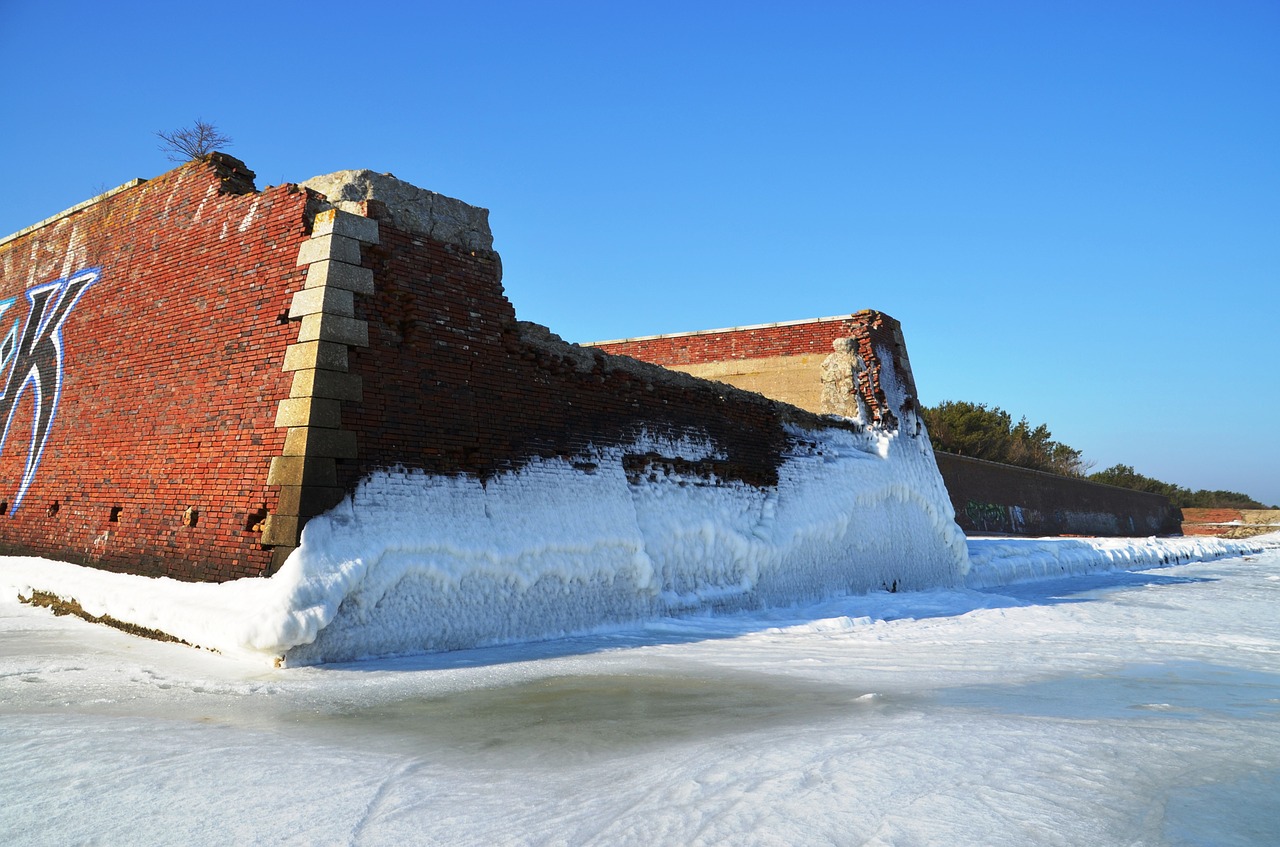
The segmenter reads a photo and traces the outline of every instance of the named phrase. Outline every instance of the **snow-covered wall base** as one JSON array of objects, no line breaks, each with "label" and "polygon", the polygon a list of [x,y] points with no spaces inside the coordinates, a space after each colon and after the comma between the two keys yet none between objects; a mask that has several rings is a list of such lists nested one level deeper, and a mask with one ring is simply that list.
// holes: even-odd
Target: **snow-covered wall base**
[{"label": "snow-covered wall base", "polygon": [[967,552],[925,438],[834,428],[791,432],[793,446],[780,469],[777,487],[761,487],[699,475],[656,461],[641,470],[626,458],[659,455],[695,463],[716,457],[708,444],[642,438],[631,451],[611,448],[586,458],[541,460],[483,482],[474,476],[443,476],[414,471],[373,473],[341,506],[307,524],[301,544],[274,579],[294,581],[290,626],[279,634],[288,664],[306,664],[556,637],[651,617],[789,604],[841,593],[957,586],[967,572]]},{"label": "snow-covered wall base", "polygon": [[986,538],[969,540],[970,570],[965,582],[966,587],[977,589],[1076,576],[1108,570],[1140,570],[1256,553],[1275,547],[1280,539],[1272,536],[1255,542],[1199,537],[1171,538]]}]

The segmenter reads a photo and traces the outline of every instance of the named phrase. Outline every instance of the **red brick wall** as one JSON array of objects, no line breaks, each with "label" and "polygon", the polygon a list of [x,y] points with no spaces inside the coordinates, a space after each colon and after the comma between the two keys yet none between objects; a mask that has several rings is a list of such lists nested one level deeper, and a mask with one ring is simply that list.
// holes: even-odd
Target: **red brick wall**
[{"label": "red brick wall", "polygon": [[1243,524],[1243,515],[1240,509],[1182,509],[1182,531],[1184,535],[1196,535],[1219,536],[1227,534],[1234,528],[1231,524]]},{"label": "red brick wall", "polygon": [[[272,554],[249,528],[257,511],[274,509],[274,492],[265,485],[270,458],[280,454],[285,431],[273,428],[277,402],[289,393],[289,375],[281,370],[284,347],[297,336],[297,327],[278,321],[302,279],[295,265],[299,242],[306,237],[306,194],[291,186],[248,194],[243,167],[230,158],[188,165],[75,212],[0,247],[0,298],[17,298],[11,310],[0,316],[0,336],[16,319],[21,333],[29,289],[93,267],[100,275],[66,317],[62,332],[63,361],[61,393],[46,445],[27,492],[14,513],[0,518],[0,550],[42,555],[138,573],[218,580],[266,572]],[[34,394],[29,389],[18,403],[8,436],[0,451],[0,499],[12,506],[28,459]],[[195,525],[183,525],[187,508],[197,510]]]},{"label": "red brick wall", "polygon": [[[25,473],[32,479],[18,508],[0,519],[0,552],[46,555],[115,570],[215,581],[269,573],[275,553],[254,528],[263,515],[277,513],[280,489],[266,484],[272,459],[283,454],[286,429],[275,427],[277,406],[289,396],[293,375],[283,370],[285,349],[299,338],[299,326],[288,318],[292,295],[306,284],[298,250],[309,234],[316,195],[289,185],[256,194],[241,162],[217,155],[90,204],[0,246],[0,300],[14,298],[0,318],[0,376],[15,369],[3,333],[26,306],[28,291],[90,269],[98,274],[61,324],[62,378],[60,401],[34,475],[27,474],[34,391],[22,396],[0,456],[0,500],[14,504]],[[356,436],[357,458],[337,459],[338,483],[349,492],[369,472],[399,466],[441,473],[493,474],[539,457],[574,457],[590,473],[590,450],[632,444],[640,434],[711,441],[715,457],[699,462],[641,453],[623,461],[637,479],[663,463],[707,478],[772,485],[790,440],[784,422],[823,425],[817,417],[752,394],[562,342],[532,325],[520,324],[502,291],[497,255],[478,254],[398,228],[381,204],[369,202],[381,243],[361,248],[362,263],[374,273],[374,294],[355,297],[356,319],[368,321],[369,345],[348,347],[349,372],[362,378],[361,399],[341,402],[341,428]],[[814,346],[830,350],[830,338],[852,334],[852,319],[808,330]],[[898,339],[895,322],[873,322],[868,337]],[[807,328],[782,328],[781,338]]]},{"label": "red brick wall", "polygon": [[854,336],[856,329],[851,315],[850,319],[814,321],[800,323],[752,327],[600,343],[592,346],[614,355],[624,355],[665,366],[692,365],[739,359],[749,359],[831,352],[833,340]]}]

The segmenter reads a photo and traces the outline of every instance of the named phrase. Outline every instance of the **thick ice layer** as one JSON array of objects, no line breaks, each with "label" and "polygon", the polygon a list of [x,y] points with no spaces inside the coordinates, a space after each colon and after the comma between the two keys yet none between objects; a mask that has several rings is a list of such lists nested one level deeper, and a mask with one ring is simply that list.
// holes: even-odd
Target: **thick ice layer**
[{"label": "thick ice layer", "polygon": [[1038,539],[998,538],[973,539],[968,542],[971,567],[965,581],[967,588],[982,588],[1077,575],[1105,570],[1137,570],[1196,561],[1209,561],[1220,558],[1258,552],[1275,547],[1277,539],[1273,535],[1253,539],[1233,540],[1209,537],[1157,538],[1042,538]]},{"label": "thick ice layer", "polygon": [[651,617],[787,604],[844,593],[908,590],[959,585],[967,568],[967,549],[925,438],[836,428],[795,431],[776,486],[764,488],[705,475],[720,457],[707,443],[641,437],[632,445],[570,460],[541,460],[485,481],[469,476],[445,477],[410,471],[379,472],[366,479],[342,505],[308,523],[300,546],[274,577],[217,584],[197,584],[108,573],[40,559],[17,558],[0,561],[0,589],[27,599],[39,591],[79,603],[85,613],[165,633],[201,647],[309,663],[547,638]]},{"label": "thick ice layer", "polygon": [[338,509],[307,524],[300,547],[276,577],[295,582],[296,631],[280,634],[291,664],[545,638],[656,616],[791,603],[839,593],[955,586],[966,572],[967,551],[925,440],[834,429],[796,434],[798,446],[781,467],[777,486],[768,489],[654,467],[629,479],[623,456],[649,453],[696,462],[715,456],[706,444],[644,439],[630,450],[612,449],[588,457],[595,468],[583,471],[583,461],[545,460],[483,482],[473,477],[437,477],[413,471],[374,474]]}]

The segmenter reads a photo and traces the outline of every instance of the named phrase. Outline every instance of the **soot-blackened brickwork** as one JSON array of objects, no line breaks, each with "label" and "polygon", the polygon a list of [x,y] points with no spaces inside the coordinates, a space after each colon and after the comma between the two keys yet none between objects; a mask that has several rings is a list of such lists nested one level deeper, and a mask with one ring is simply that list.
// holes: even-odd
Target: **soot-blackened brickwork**
[{"label": "soot-blackened brickwork", "polygon": [[279,452],[285,433],[272,427],[277,400],[290,390],[280,364],[285,344],[296,330],[278,319],[298,285],[297,243],[306,237],[308,195],[292,186],[251,193],[252,176],[234,158],[214,157],[129,188],[0,244],[0,375],[6,429],[0,451],[0,546],[5,552],[35,554],[139,573],[216,580],[265,573],[272,555],[253,528],[276,505],[264,471]]},{"label": "soot-blackened brickwork", "polygon": [[586,456],[594,449],[630,444],[640,433],[711,440],[725,456],[718,467],[722,475],[764,485],[774,484],[787,439],[781,426],[784,420],[811,420],[811,416],[745,392],[566,344],[539,327],[518,322],[502,291],[496,259],[400,230],[385,217],[380,220],[380,244],[364,250],[366,266],[374,271],[376,295],[357,299],[356,315],[369,322],[369,347],[351,353],[351,370],[363,377],[364,401],[343,410],[343,425],[359,432],[359,458],[339,462],[339,482],[348,488],[372,470],[402,465],[439,473],[473,473],[483,476],[518,466],[532,457]]}]

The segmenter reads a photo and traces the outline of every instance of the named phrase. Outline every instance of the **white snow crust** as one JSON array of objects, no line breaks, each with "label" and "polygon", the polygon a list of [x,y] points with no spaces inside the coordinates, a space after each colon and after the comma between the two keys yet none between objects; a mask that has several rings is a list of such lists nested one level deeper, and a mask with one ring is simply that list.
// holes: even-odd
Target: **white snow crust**
[{"label": "white snow crust", "polygon": [[[918,439],[834,429],[805,434],[771,488],[655,470],[636,485],[627,480],[621,449],[602,450],[590,457],[595,469],[588,474],[563,459],[537,461],[484,483],[473,477],[440,477],[414,472],[375,473],[338,509],[306,525],[301,546],[281,572],[299,585],[292,608],[314,610],[297,632],[282,633],[290,662],[340,661],[363,656],[453,649],[554,637],[631,621],[702,611],[731,611],[881,589],[906,590],[958,585],[967,567],[966,549],[936,468]],[[630,450],[695,461],[716,456],[710,444],[643,437]],[[310,586],[325,582],[318,596]]]},{"label": "white snow crust", "polygon": [[1256,553],[1268,548],[1269,539],[1235,540],[1203,536],[1174,538],[994,538],[970,539],[968,543],[971,568],[964,584],[971,588],[984,588],[1092,573],[1101,570],[1137,570]]},{"label": "white snow crust", "polygon": [[[1259,544],[1215,539],[964,539],[924,438],[833,428],[792,433],[796,445],[781,468],[775,488],[654,469],[642,479],[628,481],[621,448],[596,451],[584,461],[542,460],[487,480],[400,470],[372,474],[341,506],[307,523],[301,545],[273,577],[208,585],[117,574],[34,558],[0,559],[0,596],[30,598],[36,590],[78,602],[86,613],[152,629],[204,648],[294,665],[460,649],[554,638],[672,616],[776,607],[843,595],[996,585],[1110,569],[1133,569],[1254,552]],[[674,441],[645,435],[628,450],[693,461],[717,457],[711,446],[693,439]]]},{"label": "white snow crust", "polygon": [[538,460],[485,481],[469,476],[439,476],[400,469],[372,474],[338,508],[307,523],[300,546],[273,577],[210,585],[122,576],[35,560],[12,560],[0,570],[0,582],[26,597],[35,589],[78,601],[87,612],[167,633],[201,647],[303,664],[545,639],[656,617],[781,605],[849,593],[959,586],[967,569],[967,550],[926,440],[867,430],[791,431],[795,446],[780,469],[778,485],[768,488],[654,467],[640,479],[628,481],[624,453],[697,461],[721,458],[710,444],[687,438],[676,441],[643,434],[630,447],[599,450],[574,460]]}]

